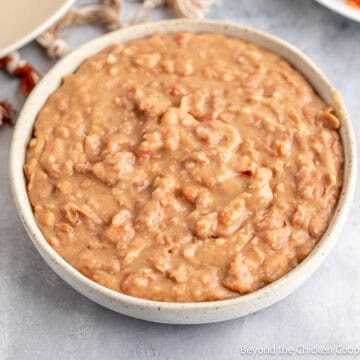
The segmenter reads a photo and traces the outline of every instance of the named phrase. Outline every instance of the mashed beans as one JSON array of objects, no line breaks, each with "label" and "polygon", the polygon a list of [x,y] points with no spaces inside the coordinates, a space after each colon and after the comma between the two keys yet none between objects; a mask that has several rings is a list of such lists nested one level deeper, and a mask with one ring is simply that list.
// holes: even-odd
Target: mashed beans
[{"label": "mashed beans", "polygon": [[29,143],[25,167],[29,195],[37,223],[48,242],[64,259],[86,276],[107,287],[133,296],[161,301],[192,302],[231,298],[254,291],[276,280],[300,263],[312,250],[327,228],[335,208],[342,182],[343,150],[338,131],[340,124],[333,110],[317,96],[307,81],[282,58],[254,44],[216,33],[156,34],[149,38],[116,45],[103,51],[84,62],[75,73],[65,77],[62,85],[50,97],[36,119],[34,136]]}]

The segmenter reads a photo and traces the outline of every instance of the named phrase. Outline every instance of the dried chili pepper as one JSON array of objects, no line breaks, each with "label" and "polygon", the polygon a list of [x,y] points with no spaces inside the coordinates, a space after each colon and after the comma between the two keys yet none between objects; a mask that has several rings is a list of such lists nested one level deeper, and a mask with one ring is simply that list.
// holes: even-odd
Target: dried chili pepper
[{"label": "dried chili pepper", "polygon": [[34,69],[27,63],[22,66],[16,69],[14,73],[14,75],[20,78],[21,78],[21,87],[25,95],[29,95],[32,90],[35,86],[40,77],[38,73],[34,71]]},{"label": "dried chili pepper", "polygon": [[[19,53],[15,52],[0,59],[0,69],[5,69],[8,73],[17,77],[21,80],[21,88],[26,96],[31,92],[42,75],[36,70],[27,62],[21,59]],[[13,127],[14,124],[15,112],[12,107],[11,104],[6,101],[0,101],[0,128],[6,123]]]},{"label": "dried chili pepper", "polygon": [[12,107],[11,104],[5,101],[0,101],[0,127],[1,127],[6,123],[13,127],[14,124],[14,118],[15,112]]},{"label": "dried chili pepper", "polygon": [[8,73],[9,73],[21,79],[21,87],[25,95],[29,95],[32,90],[42,75],[36,70],[27,62],[21,59],[19,53],[15,52],[0,59],[0,69],[6,69]]}]

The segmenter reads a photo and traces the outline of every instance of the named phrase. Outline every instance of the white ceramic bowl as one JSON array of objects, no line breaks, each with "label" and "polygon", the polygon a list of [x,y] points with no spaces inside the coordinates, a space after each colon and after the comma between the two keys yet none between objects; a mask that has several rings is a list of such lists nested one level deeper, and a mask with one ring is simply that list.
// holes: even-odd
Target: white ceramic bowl
[{"label": "white ceramic bowl", "polygon": [[[99,304],[121,313],[146,320],[165,323],[190,324],[215,322],[240,317],[264,308],[282,299],[293,291],[311,275],[329,252],[344,222],[349,209],[355,186],[356,168],[356,152],[353,130],[344,105],[339,95],[325,77],[307,57],[290,45],[281,40],[270,35],[253,29],[235,24],[213,21],[172,20],[141,25],[114,32],[96,39],[82,46],[62,60],[44,77],[29,97],[19,117],[13,137],[10,156],[10,176],[14,198],[20,216],[28,233],[39,252],[52,269],[69,284],[81,293]],[[128,296],[108,289],[90,280],[77,271],[58,255],[46,241],[36,224],[27,193],[23,169],[26,148],[33,131],[33,125],[37,115],[51,93],[57,89],[63,75],[74,72],[84,60],[112,44],[145,37],[156,32],[177,32],[186,30],[196,32],[217,32],[254,42],[282,56],[305,76],[323,99],[334,107],[342,121],[341,135],[345,152],[344,185],[334,216],[328,229],[316,247],[302,263],[286,275],[269,285],[253,293],[228,300],[196,303],[175,303],[151,301]]]}]

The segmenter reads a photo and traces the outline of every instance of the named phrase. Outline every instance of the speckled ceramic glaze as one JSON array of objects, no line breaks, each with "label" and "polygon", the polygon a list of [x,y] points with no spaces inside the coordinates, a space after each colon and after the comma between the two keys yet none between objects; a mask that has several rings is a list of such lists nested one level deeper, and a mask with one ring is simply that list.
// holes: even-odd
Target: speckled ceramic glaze
[{"label": "speckled ceramic glaze", "polygon": [[[308,58],[289,44],[268,34],[236,24],[213,21],[172,20],[136,26],[111,33],[96,39],[84,45],[59,62],[42,80],[37,86],[28,99],[19,117],[13,137],[10,156],[10,176],[14,198],[20,216],[28,233],[39,252],[54,271],[68,283],[81,293],[96,302],[115,311],[134,317],[156,322],[180,324],[192,324],[216,322],[241,317],[264,308],[286,297],[306,280],[320,264],[332,247],[344,223],[354,193],[356,172],[356,151],[353,130],[346,110],[340,96],[324,76]],[[323,99],[334,107],[342,121],[341,136],[345,150],[344,183],[340,198],[333,218],[328,229],[311,254],[296,268],[275,282],[253,293],[228,300],[196,303],[178,303],[158,302],[131,297],[106,288],[85,277],[61,258],[46,241],[36,224],[27,193],[23,168],[27,144],[32,134],[34,122],[39,111],[45,103],[49,95],[57,89],[64,75],[75,71],[84,60],[116,42],[121,42],[144,37],[156,32],[177,32],[186,30],[196,32],[217,32],[254,42],[282,56],[306,77]]]}]

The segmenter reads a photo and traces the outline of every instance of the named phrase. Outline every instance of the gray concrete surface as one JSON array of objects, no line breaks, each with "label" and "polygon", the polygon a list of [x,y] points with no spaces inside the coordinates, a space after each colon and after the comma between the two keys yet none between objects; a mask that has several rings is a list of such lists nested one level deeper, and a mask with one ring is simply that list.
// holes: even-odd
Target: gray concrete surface
[{"label": "gray concrete surface", "polygon": [[[171,326],[148,323],[123,316],[101,307],[82,296],[66,284],[45,264],[27,236],[18,218],[10,191],[7,167],[8,154],[12,131],[9,127],[0,131],[0,360],[17,359],[88,359],[241,359],[243,347],[260,350],[280,346],[295,350],[295,355],[260,356],[263,358],[294,358],[305,352],[331,348],[332,354],[327,357],[315,354],[312,358],[355,358],[349,355],[343,356],[335,354],[343,347],[349,352],[360,348],[360,195],[358,189],[351,214],[335,248],[320,269],[302,286],[282,302],[248,317],[223,323],[198,326]],[[214,8],[208,17],[228,20],[250,25],[277,35],[289,41],[309,55],[323,70],[342,93],[353,120],[358,140],[360,135],[360,25],[331,12],[310,0],[223,0],[221,6]],[[8,98],[20,108],[24,100],[17,81],[0,72],[0,98]],[[44,72],[52,65],[36,44],[30,44],[21,51],[23,55]],[[74,31],[66,30],[64,35],[74,46],[99,34],[99,30],[87,27]],[[166,10],[155,13],[155,18],[171,16]],[[134,5],[130,5],[129,14],[134,10]]]}]

